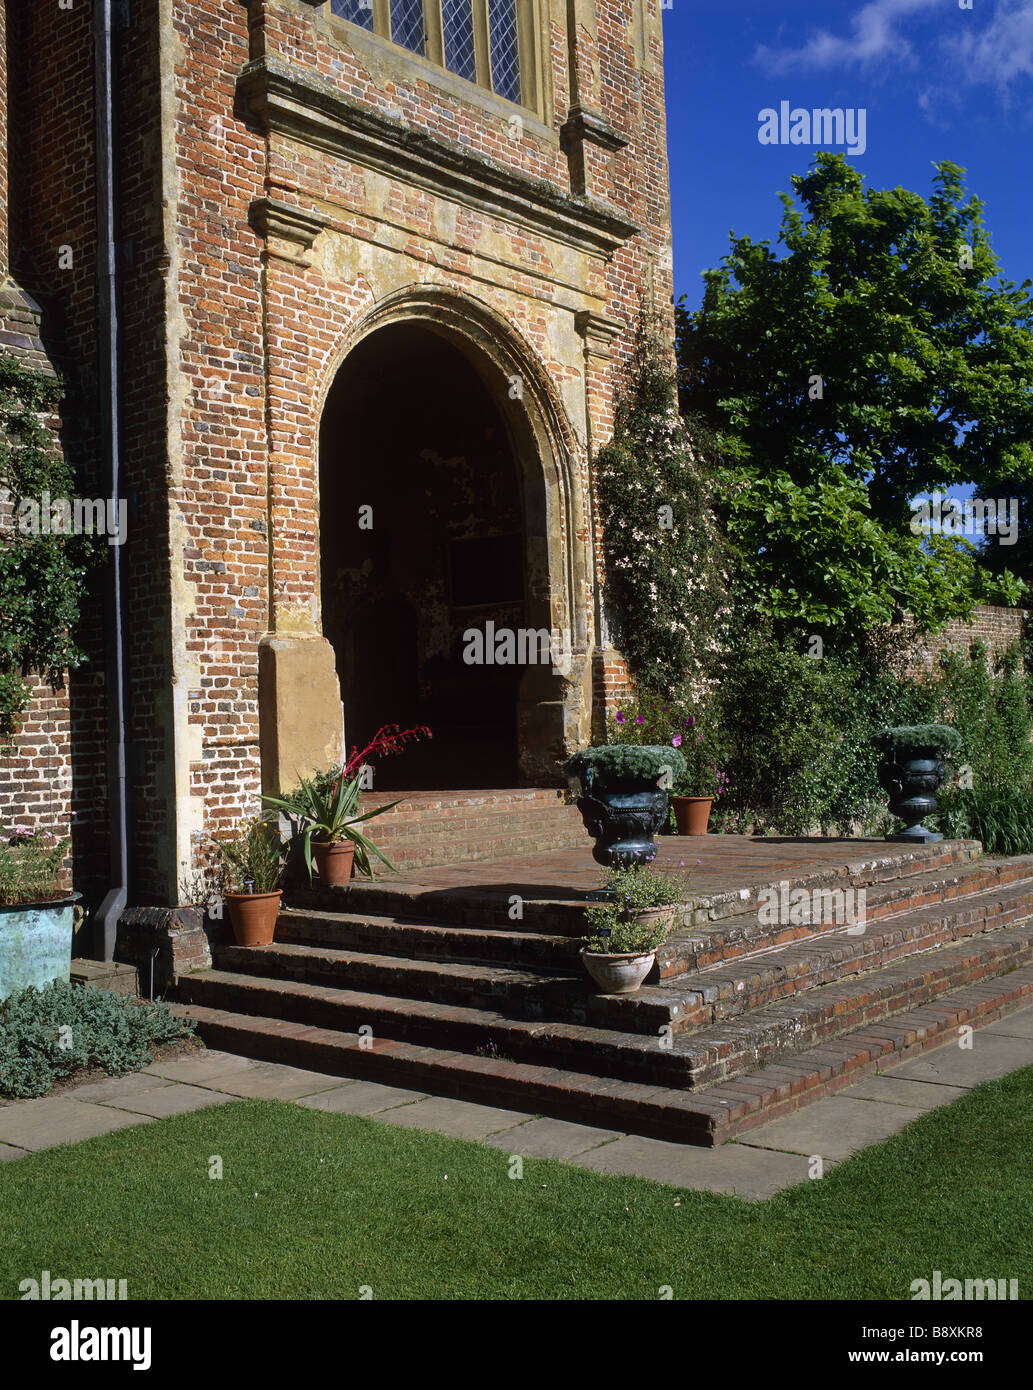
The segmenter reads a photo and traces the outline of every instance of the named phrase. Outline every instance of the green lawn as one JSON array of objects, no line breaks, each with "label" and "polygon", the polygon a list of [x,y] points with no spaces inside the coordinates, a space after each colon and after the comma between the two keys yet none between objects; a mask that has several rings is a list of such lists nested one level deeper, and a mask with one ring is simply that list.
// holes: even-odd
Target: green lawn
[{"label": "green lawn", "polygon": [[[0,1165],[0,1297],[16,1297],[18,1282],[48,1269],[53,1277],[127,1277],[130,1298],[354,1298],[368,1285],[377,1299],[657,1298],[667,1284],[676,1298],[907,1299],[913,1278],[1018,1278],[1020,1298],[1033,1291],[1033,1074],[1032,1067],[980,1088],[818,1179],[759,1204],[667,1187],[644,1180],[599,1175],[553,1161],[525,1160],[523,1180],[508,1177],[509,1156],[501,1150],[271,1101],[236,1102]],[[207,1176],[214,1155],[223,1158],[223,1179]]]}]

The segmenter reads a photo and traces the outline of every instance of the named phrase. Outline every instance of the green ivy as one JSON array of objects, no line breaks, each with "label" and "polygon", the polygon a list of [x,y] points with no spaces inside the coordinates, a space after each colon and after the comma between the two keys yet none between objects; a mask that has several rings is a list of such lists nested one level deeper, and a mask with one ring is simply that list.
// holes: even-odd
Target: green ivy
[{"label": "green ivy", "polygon": [[12,733],[28,705],[30,688],[24,675],[35,669],[56,685],[63,671],[81,664],[85,657],[74,639],[91,547],[88,537],[22,534],[15,523],[23,499],[72,498],[75,490],[74,472],[59,448],[48,422],[59,406],[63,391],[58,380],[34,371],[10,355],[0,354],[0,492],[6,489],[5,524],[0,541],[0,736]]}]

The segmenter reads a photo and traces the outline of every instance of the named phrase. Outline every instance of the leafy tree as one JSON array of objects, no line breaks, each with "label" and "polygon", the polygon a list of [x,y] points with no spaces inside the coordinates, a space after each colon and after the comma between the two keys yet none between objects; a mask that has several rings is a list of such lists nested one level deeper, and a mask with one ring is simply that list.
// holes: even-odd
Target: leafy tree
[{"label": "leafy tree", "polygon": [[695,314],[677,306],[682,409],[719,433],[726,461],[720,472],[722,514],[740,558],[739,585],[744,605],[792,629],[855,632],[895,620],[906,608],[923,629],[967,613],[978,599],[1017,602],[1023,587],[1006,571],[992,579],[977,565],[978,549],[962,537],[913,534],[911,498],[934,488],[1033,481],[1033,307],[1028,288],[1001,279],[976,197],[964,198],[963,170],[948,162],[939,163],[930,200],[902,188],[871,190],[843,155],[819,153],[810,172],[791,180],[802,208],[784,193],[780,256],[767,243],[736,236],[719,268],[706,272],[703,304]]}]

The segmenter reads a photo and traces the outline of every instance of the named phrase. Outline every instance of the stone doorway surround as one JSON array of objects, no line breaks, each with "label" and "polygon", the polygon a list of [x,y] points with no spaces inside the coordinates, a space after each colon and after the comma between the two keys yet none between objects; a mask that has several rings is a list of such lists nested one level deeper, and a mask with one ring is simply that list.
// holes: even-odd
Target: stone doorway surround
[{"label": "stone doorway surround", "polygon": [[[359,320],[334,358],[322,382],[314,414],[319,419],[341,367],[358,345],[388,325],[419,325],[451,344],[472,364],[500,411],[518,469],[524,500],[526,584],[525,620],[530,628],[559,634],[569,657],[563,669],[529,665],[521,681],[517,710],[518,763],[521,781],[529,785],[556,785],[557,764],[567,752],[589,740],[591,729],[594,571],[588,505],[578,457],[580,446],[551,385],[533,353],[498,313],[481,301],[435,285],[408,287],[381,300]],[[263,791],[272,792],[296,782],[297,773],[331,765],[343,745],[340,695],[333,648],[323,633],[317,595],[308,608],[281,609],[285,629],[269,633],[261,642],[259,678]],[[274,590],[282,544],[274,525],[270,542]]]}]

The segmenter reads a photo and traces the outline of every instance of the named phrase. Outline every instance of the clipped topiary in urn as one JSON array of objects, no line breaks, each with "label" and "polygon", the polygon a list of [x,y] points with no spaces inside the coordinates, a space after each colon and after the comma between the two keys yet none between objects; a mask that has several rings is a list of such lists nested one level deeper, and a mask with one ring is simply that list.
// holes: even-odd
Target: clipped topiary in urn
[{"label": "clipped topiary in urn", "polygon": [[668,789],[685,768],[685,759],[678,749],[667,745],[627,745],[592,746],[573,755],[563,765],[563,773],[579,784],[577,804],[587,829],[595,841],[593,856],[600,865],[625,867],[651,862],[656,856],[655,832],[667,821]]},{"label": "clipped topiary in urn", "polygon": [[928,843],[942,839],[942,835],[924,828],[922,821],[937,810],[935,793],[943,781],[946,761],[956,756],[961,747],[961,736],[951,727],[934,724],[886,728],[873,738],[873,742],[882,755],[877,774],[880,785],[890,794],[890,812],[904,821],[906,829],[886,837],[893,841]]}]

